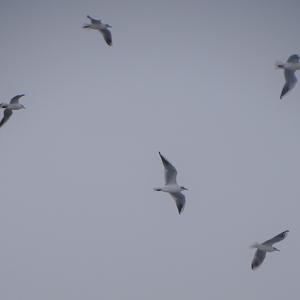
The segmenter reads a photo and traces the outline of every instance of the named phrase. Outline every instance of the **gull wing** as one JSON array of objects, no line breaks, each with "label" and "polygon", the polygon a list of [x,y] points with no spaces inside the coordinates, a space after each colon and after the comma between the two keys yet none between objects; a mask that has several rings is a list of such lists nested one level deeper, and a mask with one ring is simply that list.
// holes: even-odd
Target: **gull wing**
[{"label": "gull wing", "polygon": [[19,99],[25,95],[23,94],[19,95],[17,95],[13,97],[10,101],[10,105],[11,104],[19,103]]},{"label": "gull wing", "polygon": [[277,243],[283,240],[287,235],[289,231],[290,230],[287,230],[283,232],[268,240],[263,243],[263,245],[268,245],[272,246],[275,243]]},{"label": "gull wing", "polygon": [[297,82],[297,79],[295,75],[295,71],[287,70],[285,70],[284,73],[286,83],[285,84],[282,90],[280,97],[281,100],[283,96],[284,96],[290,91],[294,88]]},{"label": "gull wing", "polygon": [[173,184],[177,184],[176,180],[177,172],[177,171],[173,165],[159,152],[159,154],[161,158],[162,162],[164,166],[165,176],[165,183],[166,185]]},{"label": "gull wing", "polygon": [[4,115],[0,123],[0,127],[2,127],[5,122],[6,124],[6,122],[10,117],[12,114],[13,113],[11,109],[6,108],[4,111]]},{"label": "gull wing", "polygon": [[95,19],[91,17],[88,15],[87,14],[87,18],[90,19],[92,25],[93,24],[102,24],[101,20]]},{"label": "gull wing", "polygon": [[294,54],[295,55],[291,55],[288,59],[287,62],[292,63],[298,63],[299,61],[299,56]]},{"label": "gull wing", "polygon": [[101,34],[102,32],[103,37],[108,45],[111,46],[112,46],[112,36],[110,30],[109,31],[106,27],[105,29],[101,29]]},{"label": "gull wing", "polygon": [[255,253],[254,258],[253,258],[251,266],[252,270],[254,270],[260,266],[264,260],[266,255],[266,252],[262,250],[257,249]]},{"label": "gull wing", "polygon": [[175,202],[179,213],[180,215],[183,210],[185,205],[185,197],[182,193],[178,192],[179,193],[170,193],[172,197],[175,201]]}]

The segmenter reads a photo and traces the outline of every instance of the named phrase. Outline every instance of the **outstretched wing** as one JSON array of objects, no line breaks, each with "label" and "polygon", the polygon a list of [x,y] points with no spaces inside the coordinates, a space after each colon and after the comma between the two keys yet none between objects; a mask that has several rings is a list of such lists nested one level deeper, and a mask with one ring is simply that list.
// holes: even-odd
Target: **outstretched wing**
[{"label": "outstretched wing", "polygon": [[277,243],[283,240],[287,235],[289,231],[290,230],[287,230],[283,232],[268,240],[263,243],[263,245],[268,245],[272,246],[275,243]]},{"label": "outstretched wing", "polygon": [[298,63],[299,61],[299,56],[295,54],[293,55],[291,55],[287,60],[287,62],[292,63]]},{"label": "outstretched wing", "polygon": [[284,95],[285,95],[291,90],[294,88],[297,82],[297,79],[295,75],[295,71],[287,70],[285,70],[284,73],[285,78],[286,82],[282,90],[280,97],[281,100]]},{"label": "outstretched wing", "polygon": [[87,14],[87,18],[90,19],[91,23],[94,24],[101,24],[102,23],[101,20],[95,19],[93,18],[88,15]]},{"label": "outstretched wing", "polygon": [[112,36],[110,30],[109,31],[106,27],[106,29],[102,29],[101,32],[103,36],[103,37],[108,45],[111,46],[112,46]]},{"label": "outstretched wing", "polygon": [[25,95],[23,94],[19,95],[17,95],[13,97],[10,101],[10,105],[11,104],[19,103],[19,99]]},{"label": "outstretched wing", "polygon": [[261,250],[257,249],[255,253],[254,258],[253,258],[251,266],[252,270],[254,270],[260,266],[264,260],[266,255],[266,252]]},{"label": "outstretched wing", "polygon": [[175,202],[179,213],[180,215],[183,210],[185,205],[185,197],[182,193],[178,192],[179,193],[170,193],[172,197],[175,201]]},{"label": "outstretched wing", "polygon": [[4,115],[0,123],[0,127],[2,127],[5,122],[6,124],[6,122],[10,117],[12,114],[12,110],[7,108],[4,110]]},{"label": "outstretched wing", "polygon": [[159,152],[159,154],[161,158],[162,162],[164,166],[165,176],[165,183],[166,185],[173,184],[177,184],[176,180],[177,172],[177,171],[173,165]]}]

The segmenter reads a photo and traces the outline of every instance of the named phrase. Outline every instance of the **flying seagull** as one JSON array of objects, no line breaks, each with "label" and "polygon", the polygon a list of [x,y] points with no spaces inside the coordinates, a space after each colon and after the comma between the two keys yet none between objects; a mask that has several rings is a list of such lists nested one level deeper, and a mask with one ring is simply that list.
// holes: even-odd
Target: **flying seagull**
[{"label": "flying seagull", "polygon": [[283,240],[287,235],[289,231],[290,230],[287,230],[266,241],[260,244],[259,243],[255,243],[255,244],[251,246],[251,248],[255,248],[257,249],[254,256],[251,266],[253,271],[254,270],[260,266],[264,260],[267,252],[279,251],[281,251],[274,247],[273,248],[273,244],[277,243]]},{"label": "flying seagull", "polygon": [[11,99],[9,104],[4,103],[0,103],[0,108],[4,108],[4,115],[1,121],[0,122],[0,127],[2,127],[5,122],[9,119],[13,112],[13,110],[16,110],[25,109],[25,106],[19,103],[19,99],[24,96],[25,96],[24,94],[20,94],[15,96]]},{"label": "flying seagull", "polygon": [[295,71],[300,69],[300,65],[299,61],[300,57],[297,55],[291,55],[288,59],[286,63],[278,62],[276,63],[276,67],[282,69],[284,69],[285,83],[281,93],[280,98],[281,99],[290,91],[294,88],[297,82],[297,79],[295,75]]},{"label": "flying seagull", "polygon": [[112,36],[110,30],[108,29],[112,27],[108,24],[103,24],[101,21],[101,20],[94,19],[88,15],[87,14],[87,18],[90,19],[91,24],[85,24],[83,27],[83,28],[88,29],[92,29],[100,31],[104,38],[106,42],[109,46],[112,46]]},{"label": "flying seagull", "polygon": [[173,165],[159,152],[160,157],[162,161],[164,167],[165,179],[165,186],[156,188],[153,189],[156,191],[160,191],[169,193],[175,201],[179,214],[182,212],[185,205],[185,196],[180,192],[188,189],[186,188],[178,185],[176,181],[177,171]]}]

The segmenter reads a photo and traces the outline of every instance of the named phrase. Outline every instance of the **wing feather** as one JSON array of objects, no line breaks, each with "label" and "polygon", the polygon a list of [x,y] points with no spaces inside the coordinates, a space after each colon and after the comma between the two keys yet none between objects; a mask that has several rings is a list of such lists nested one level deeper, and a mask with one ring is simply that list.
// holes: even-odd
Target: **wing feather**
[{"label": "wing feather", "polygon": [[19,95],[17,95],[13,97],[10,101],[10,105],[11,104],[19,103],[19,99],[25,95],[23,94]]},{"label": "wing feather", "polygon": [[281,93],[280,98],[281,99],[290,91],[294,88],[297,82],[297,79],[295,75],[295,71],[287,70],[285,70],[284,73],[285,79],[286,81]]},{"label": "wing feather", "polygon": [[176,179],[177,175],[177,171],[175,167],[159,152],[159,154],[161,158],[162,162],[164,166],[165,176],[165,183],[166,185],[173,184],[177,184]]},{"label": "wing feather", "polygon": [[285,230],[287,231],[282,232],[279,234],[268,240],[264,242],[263,241],[263,245],[267,245],[270,246],[268,245],[272,246],[275,243],[277,243],[281,241],[286,238],[287,234],[288,234],[289,230]]},{"label": "wing feather", "polygon": [[182,193],[178,192],[179,193],[170,193],[172,197],[175,201],[175,202],[179,213],[180,215],[183,210],[185,205],[185,197]]},{"label": "wing feather", "polygon": [[4,115],[0,123],[0,127],[2,127],[7,121],[10,117],[12,114],[12,110],[7,108],[4,110]]},{"label": "wing feather", "polygon": [[102,34],[104,39],[109,46],[112,46],[112,36],[110,31],[106,28],[107,29],[102,29],[101,32]]},{"label": "wing feather", "polygon": [[257,249],[255,253],[254,258],[253,258],[251,266],[252,270],[254,270],[260,266],[264,260],[266,255],[266,252],[261,250]]}]

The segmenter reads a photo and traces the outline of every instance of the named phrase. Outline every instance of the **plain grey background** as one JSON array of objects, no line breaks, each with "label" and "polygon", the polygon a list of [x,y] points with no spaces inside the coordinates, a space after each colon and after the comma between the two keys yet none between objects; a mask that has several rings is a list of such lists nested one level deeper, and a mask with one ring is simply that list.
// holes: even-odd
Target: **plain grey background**
[{"label": "plain grey background", "polygon": [[[274,63],[300,51],[299,1],[152,1],[132,0],[82,1],[2,0],[0,9],[1,63],[1,101],[7,101],[17,93],[26,93],[21,101],[28,109],[16,112],[0,131],[1,146],[0,257],[0,298],[7,300],[54,300],[105,299],[109,300],[198,299],[272,299],[297,298],[299,294],[299,271],[300,145],[300,89],[299,85],[281,102],[279,97],[284,81],[282,71],[275,71]],[[153,187],[163,184],[163,169],[157,151],[162,152],[179,170],[178,182],[188,188],[186,209],[180,217],[170,195],[153,192]],[[254,273],[250,267],[254,251],[248,247],[255,241],[261,242],[286,229],[291,230],[287,240],[277,245],[281,252],[268,254],[264,264]],[[108,47],[98,32],[82,30],[87,13],[112,25],[113,47]]]}]

